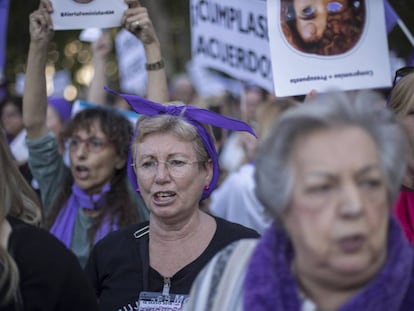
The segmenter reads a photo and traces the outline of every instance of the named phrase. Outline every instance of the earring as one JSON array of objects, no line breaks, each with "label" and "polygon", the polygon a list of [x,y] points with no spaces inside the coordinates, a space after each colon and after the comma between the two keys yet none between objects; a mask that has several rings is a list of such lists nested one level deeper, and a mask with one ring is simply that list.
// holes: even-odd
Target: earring
[{"label": "earring", "polygon": [[136,192],[139,193],[140,193],[140,189],[138,188],[136,188]]},{"label": "earring", "polygon": [[210,189],[209,185],[205,185],[204,188],[205,191],[208,191]]}]

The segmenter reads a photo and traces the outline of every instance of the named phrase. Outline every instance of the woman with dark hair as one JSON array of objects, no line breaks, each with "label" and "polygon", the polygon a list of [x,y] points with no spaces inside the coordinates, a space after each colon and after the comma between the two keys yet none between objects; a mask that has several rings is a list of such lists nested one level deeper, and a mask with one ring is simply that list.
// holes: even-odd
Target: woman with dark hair
[{"label": "woman with dark hair", "polygon": [[33,174],[39,185],[47,228],[76,254],[83,266],[86,262],[91,247],[106,234],[121,227],[147,219],[147,210],[141,199],[131,188],[126,177],[126,165],[128,148],[132,134],[132,129],[128,120],[110,108],[91,108],[80,112],[66,124],[59,141],[69,150],[70,168],[65,165],[63,158],[58,151],[58,144],[52,133],[48,131],[46,119],[47,102],[45,77],[44,72],[47,59],[47,48],[53,34],[52,27],[50,1],[41,0],[39,9],[30,15],[30,29],[31,39],[28,58],[23,103],[23,116],[27,132],[27,142],[30,153],[29,163]]}]

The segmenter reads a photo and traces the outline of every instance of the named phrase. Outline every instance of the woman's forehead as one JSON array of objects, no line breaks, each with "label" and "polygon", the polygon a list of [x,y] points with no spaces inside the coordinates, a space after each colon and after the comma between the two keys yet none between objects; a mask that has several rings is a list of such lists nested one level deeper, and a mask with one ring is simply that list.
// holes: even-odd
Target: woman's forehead
[{"label": "woman's forehead", "polygon": [[378,148],[374,140],[367,131],[359,127],[345,127],[341,128],[324,129],[313,132],[301,137],[296,143],[292,153],[292,164],[309,167],[333,168],[338,167],[344,168],[348,166],[351,167],[356,167],[375,164],[378,165],[380,161],[380,156]]},{"label": "woman's forehead", "polygon": [[177,153],[193,155],[195,152],[193,141],[186,140],[173,133],[152,133],[147,135],[140,141],[134,144],[135,153],[136,155],[151,154],[177,154]]},{"label": "woman's forehead", "polygon": [[75,127],[73,131],[73,135],[78,134],[84,134],[93,135],[100,134],[106,136],[103,130],[99,121],[97,120],[92,120],[88,122],[83,122],[79,124]]}]

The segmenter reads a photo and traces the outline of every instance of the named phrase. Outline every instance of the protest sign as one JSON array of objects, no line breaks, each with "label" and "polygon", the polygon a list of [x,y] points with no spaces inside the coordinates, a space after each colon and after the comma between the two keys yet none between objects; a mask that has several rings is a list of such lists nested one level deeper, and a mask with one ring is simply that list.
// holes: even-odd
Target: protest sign
[{"label": "protest sign", "polygon": [[121,19],[124,12],[127,8],[127,6],[123,0],[52,0],[54,11],[52,14],[52,18],[55,30],[83,29],[90,28],[106,28],[117,27],[121,25]]},{"label": "protest sign", "polygon": [[218,72],[210,70],[206,67],[198,66],[192,62],[186,64],[186,69],[197,92],[200,96],[205,97],[216,96],[224,94],[226,91],[236,96],[239,95],[242,90],[242,83],[238,80],[230,77],[226,77]]},{"label": "protest sign", "polygon": [[123,29],[116,35],[115,42],[120,79],[120,85],[122,92],[136,94],[136,95],[145,96],[147,84],[147,72],[145,68],[146,60],[145,50],[141,41],[128,31]]},{"label": "protest sign", "polygon": [[199,66],[215,69],[243,81],[251,81],[269,91],[273,91],[272,75],[268,37],[266,10],[266,0],[228,0],[224,1],[216,0],[191,0],[190,4],[192,47],[192,58],[194,63]]},{"label": "protest sign", "polygon": [[84,42],[87,42],[92,43],[98,40],[101,35],[102,35],[102,29],[98,28],[86,28],[80,32],[79,39]]},{"label": "protest sign", "polygon": [[267,0],[267,15],[273,17],[268,19],[269,35],[274,84],[274,89],[277,96],[288,96],[308,94],[312,89],[321,92],[332,90],[349,90],[369,88],[391,87],[390,65],[383,2],[378,0],[340,1],[323,1],[311,4],[302,2],[294,4],[295,0]]}]

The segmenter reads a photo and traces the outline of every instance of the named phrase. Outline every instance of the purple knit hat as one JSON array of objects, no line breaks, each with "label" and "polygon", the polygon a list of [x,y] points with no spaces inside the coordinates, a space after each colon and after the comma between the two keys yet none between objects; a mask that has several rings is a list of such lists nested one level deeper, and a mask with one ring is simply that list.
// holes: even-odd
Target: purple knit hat
[{"label": "purple knit hat", "polygon": [[[181,116],[191,124],[196,127],[198,133],[213,163],[213,176],[208,188],[203,190],[201,200],[207,198],[216,187],[219,179],[220,170],[218,157],[213,138],[202,124],[206,124],[227,129],[248,132],[254,136],[257,137],[252,128],[247,123],[234,119],[223,116],[206,109],[201,109],[190,105],[176,106],[167,106],[153,102],[141,97],[135,95],[119,94],[108,88],[104,88],[108,91],[125,99],[134,111],[140,114],[145,115],[150,117],[162,114],[167,114],[175,116]],[[132,166],[133,162],[131,148],[128,157],[127,169],[128,176],[134,188],[138,190],[137,178],[134,170]]]},{"label": "purple knit hat", "polygon": [[52,106],[58,114],[60,118],[63,122],[66,122],[71,116],[72,106],[71,102],[68,101],[62,97],[48,97],[48,104]]}]

